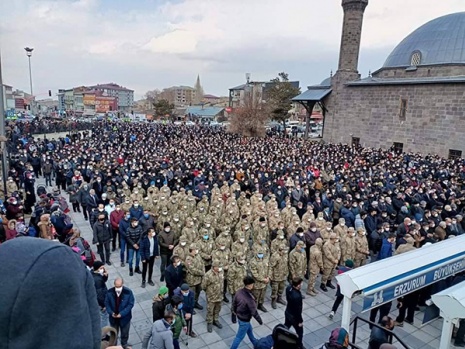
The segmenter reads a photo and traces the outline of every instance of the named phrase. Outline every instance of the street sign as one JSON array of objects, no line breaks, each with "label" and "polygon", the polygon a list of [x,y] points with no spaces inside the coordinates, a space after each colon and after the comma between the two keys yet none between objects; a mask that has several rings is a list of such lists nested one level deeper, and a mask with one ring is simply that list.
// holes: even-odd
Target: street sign
[{"label": "street sign", "polygon": [[386,284],[386,287],[373,293],[364,294],[363,305],[363,312],[389,302],[441,280],[465,270],[465,258],[463,255],[460,260],[449,263],[421,273],[415,273],[415,270],[411,272],[412,276],[410,279],[404,279],[400,282],[394,282],[390,284]]}]

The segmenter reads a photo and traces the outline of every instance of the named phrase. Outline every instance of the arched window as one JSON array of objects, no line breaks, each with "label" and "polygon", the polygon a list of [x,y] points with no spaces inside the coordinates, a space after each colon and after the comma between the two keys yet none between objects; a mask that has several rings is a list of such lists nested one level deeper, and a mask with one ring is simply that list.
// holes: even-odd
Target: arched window
[{"label": "arched window", "polygon": [[416,51],[414,52],[413,52],[411,57],[411,61],[410,65],[413,66],[419,66],[417,65],[421,64],[421,52],[417,51]]}]

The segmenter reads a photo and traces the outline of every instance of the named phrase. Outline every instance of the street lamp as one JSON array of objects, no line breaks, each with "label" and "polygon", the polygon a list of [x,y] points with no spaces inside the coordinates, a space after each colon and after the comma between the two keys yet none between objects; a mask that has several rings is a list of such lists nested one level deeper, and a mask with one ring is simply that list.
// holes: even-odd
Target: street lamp
[{"label": "street lamp", "polygon": [[3,135],[0,135],[0,142],[1,156],[2,172],[2,176],[4,192],[5,200],[7,197],[7,185],[6,187],[7,181],[7,168],[6,149],[6,145],[8,141],[7,137]]},{"label": "street lamp", "polygon": [[[27,47],[23,49],[25,49],[28,58],[29,68],[30,88],[31,99],[33,97],[33,89],[32,78],[31,59],[33,48]],[[33,114],[32,110],[33,108],[33,101],[31,100],[31,113]]]}]

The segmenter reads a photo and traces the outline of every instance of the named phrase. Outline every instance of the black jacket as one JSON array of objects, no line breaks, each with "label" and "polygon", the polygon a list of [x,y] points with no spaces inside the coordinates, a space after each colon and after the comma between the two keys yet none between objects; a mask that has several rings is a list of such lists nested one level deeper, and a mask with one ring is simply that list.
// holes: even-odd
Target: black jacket
[{"label": "black jacket", "polygon": [[112,233],[110,224],[108,220],[106,220],[102,223],[98,221],[93,225],[93,243],[104,243],[110,241],[112,238]]},{"label": "black jacket", "polygon": [[176,267],[171,263],[165,270],[165,275],[166,285],[170,291],[171,292],[173,292],[176,288],[181,286],[183,282],[185,277],[184,266],[181,264],[180,266]]},{"label": "black jacket", "polygon": [[262,325],[262,320],[260,316],[257,311],[257,305],[254,297],[251,291],[245,288],[241,288],[243,289],[238,290],[234,296],[232,307],[233,312],[241,321],[250,322],[252,316]]},{"label": "black jacket", "polygon": [[140,245],[141,239],[142,239],[143,231],[140,225],[134,227],[131,225],[127,228],[126,235],[126,239],[129,244],[129,248],[133,248],[134,244]]},{"label": "black jacket", "polygon": [[103,308],[105,307],[105,300],[108,290],[106,284],[107,279],[108,281],[108,276],[103,276],[98,273],[93,272],[92,275],[94,279],[94,282],[97,295],[97,300],[100,307]]},{"label": "black jacket", "polygon": [[152,305],[153,321],[154,322],[157,320],[163,319],[164,313],[166,306],[166,305],[170,303],[170,299],[168,298],[166,298],[166,299],[154,301]]},{"label": "black jacket", "polygon": [[373,327],[371,331],[369,342],[369,349],[379,349],[382,344],[388,343],[388,337],[387,333],[384,329],[376,327]]},{"label": "black jacket", "polygon": [[290,285],[288,285],[286,289],[286,294],[287,304],[285,312],[285,317],[289,319],[292,322],[298,324],[303,322],[302,313],[303,305],[303,301],[301,292]]}]

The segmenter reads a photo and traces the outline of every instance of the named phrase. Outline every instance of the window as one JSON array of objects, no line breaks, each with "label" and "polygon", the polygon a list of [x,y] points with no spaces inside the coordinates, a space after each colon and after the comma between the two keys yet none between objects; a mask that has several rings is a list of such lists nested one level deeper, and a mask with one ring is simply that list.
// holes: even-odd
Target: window
[{"label": "window", "polygon": [[406,119],[407,103],[407,99],[401,99],[400,105],[399,116],[399,117],[401,121],[405,121]]},{"label": "window", "polygon": [[453,160],[460,159],[462,156],[462,151],[460,150],[449,149],[449,157],[447,157],[451,160]]},{"label": "window", "polygon": [[394,142],[393,145],[394,151],[397,153],[402,153],[403,151],[403,143],[398,142]]},{"label": "window", "polygon": [[352,137],[352,146],[355,147],[359,147],[360,145],[360,138],[358,137]]},{"label": "window", "polygon": [[412,66],[416,66],[421,64],[421,53],[422,52],[417,51],[413,52],[411,57],[411,61],[410,65]]}]

